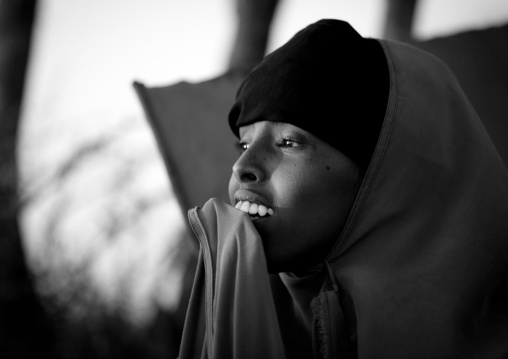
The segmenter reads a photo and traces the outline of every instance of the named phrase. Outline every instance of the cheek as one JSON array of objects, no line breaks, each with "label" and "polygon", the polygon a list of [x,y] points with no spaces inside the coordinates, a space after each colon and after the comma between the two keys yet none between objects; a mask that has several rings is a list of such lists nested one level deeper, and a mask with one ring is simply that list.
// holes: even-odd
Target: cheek
[{"label": "cheek", "polygon": [[291,206],[298,208],[301,213],[309,218],[326,218],[332,216],[341,217],[348,213],[355,198],[359,185],[359,177],[356,172],[333,163],[320,162],[320,163],[313,162],[309,166],[309,163],[304,171],[298,171],[298,167],[295,168],[295,175],[292,180],[287,181],[284,189],[288,198],[291,198]]},{"label": "cheek", "polygon": [[335,175],[333,170],[327,169],[327,166],[316,162],[311,159],[301,164],[293,164],[290,169],[281,178],[281,183],[280,187],[284,190],[288,198],[294,198],[294,201],[300,201],[313,202],[326,195],[326,189],[335,187],[337,184],[337,176]]},{"label": "cheek", "polygon": [[277,207],[286,208],[291,208],[298,207],[303,199],[308,197],[307,191],[308,193],[310,188],[308,181],[308,176],[307,171],[302,171],[302,166],[293,163],[281,169],[272,174],[271,183],[273,189],[276,195]]},{"label": "cheek", "polygon": [[328,171],[326,166],[322,166],[318,169],[315,169],[312,176],[308,176],[308,180],[305,184],[306,188],[312,188],[315,190],[302,192],[301,200],[305,205],[305,213],[307,225],[314,229],[312,235],[320,245],[327,251],[339,236],[348,217],[353,203],[355,199],[359,185],[357,175],[335,169],[330,165]]}]

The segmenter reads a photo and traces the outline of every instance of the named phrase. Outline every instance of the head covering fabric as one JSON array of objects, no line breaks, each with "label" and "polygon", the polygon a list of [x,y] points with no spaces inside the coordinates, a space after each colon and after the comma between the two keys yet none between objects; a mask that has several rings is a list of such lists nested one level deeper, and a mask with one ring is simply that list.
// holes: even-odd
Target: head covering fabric
[{"label": "head covering fabric", "polygon": [[385,113],[389,86],[388,69],[383,51],[379,43],[373,39],[363,39],[347,22],[328,19],[319,21],[300,31],[284,45],[267,56],[244,80],[238,91],[236,100],[229,114],[229,123],[234,133],[238,136],[239,127],[262,121],[282,122],[292,124],[309,132],[335,147],[362,168],[366,169],[375,146]]},{"label": "head covering fabric", "polygon": [[[349,337],[359,358],[508,358],[508,173],[485,128],[448,67],[436,57],[408,45],[391,41],[381,41],[388,61],[390,77],[390,92],[385,120],[370,164],[344,229],[326,260],[336,301],[328,301],[326,311],[339,307],[344,311],[343,325],[349,328]],[[341,333],[328,333],[337,338]]]}]

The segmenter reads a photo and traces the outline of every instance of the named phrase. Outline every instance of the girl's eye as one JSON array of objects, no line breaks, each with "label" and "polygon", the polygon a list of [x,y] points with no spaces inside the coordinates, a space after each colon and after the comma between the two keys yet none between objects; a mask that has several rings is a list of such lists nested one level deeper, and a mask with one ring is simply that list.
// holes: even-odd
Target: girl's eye
[{"label": "girl's eye", "polygon": [[285,138],[281,140],[278,145],[279,147],[288,148],[294,147],[298,145],[298,143],[297,142],[293,140],[288,138]]},{"label": "girl's eye", "polygon": [[236,144],[236,148],[241,152],[245,152],[248,148],[249,146],[250,145],[244,142],[238,142]]}]

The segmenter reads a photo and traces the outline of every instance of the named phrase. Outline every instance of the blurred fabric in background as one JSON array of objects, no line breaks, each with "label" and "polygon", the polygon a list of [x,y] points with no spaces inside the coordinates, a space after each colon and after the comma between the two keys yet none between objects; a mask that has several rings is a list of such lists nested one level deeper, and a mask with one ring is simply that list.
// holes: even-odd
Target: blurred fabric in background
[{"label": "blurred fabric in background", "polygon": [[[508,85],[506,43],[508,6],[505,0],[348,0],[284,1],[262,0],[162,0],[142,1],[102,0],[30,1],[6,0],[0,1],[2,96],[12,95],[10,118],[2,111],[1,126],[2,144],[2,246],[1,265],[0,357],[21,357],[35,350],[41,358],[113,358],[120,357],[159,358],[176,356],[188,289],[192,279],[196,247],[186,227],[185,210],[210,195],[222,196],[227,187],[216,189],[228,174],[230,155],[218,156],[217,164],[199,165],[198,157],[217,140],[225,154],[231,140],[230,133],[197,147],[198,135],[208,138],[198,121],[225,125],[228,104],[241,77],[268,52],[281,45],[299,29],[321,18],[339,18],[350,22],[364,36],[384,37],[412,43],[440,55],[456,73],[480,114],[493,121],[488,124],[499,147],[504,146],[506,107],[491,105],[505,100]],[[25,3],[35,11],[33,22],[6,16],[9,4]],[[25,64],[8,45],[14,42],[31,48],[25,82]],[[5,24],[25,23],[24,37],[18,38]],[[177,123],[191,135],[170,137]],[[131,85],[137,79],[139,98]],[[14,87],[6,74],[18,80]],[[19,222],[18,233],[11,228]],[[24,320],[16,315],[25,311]]]}]

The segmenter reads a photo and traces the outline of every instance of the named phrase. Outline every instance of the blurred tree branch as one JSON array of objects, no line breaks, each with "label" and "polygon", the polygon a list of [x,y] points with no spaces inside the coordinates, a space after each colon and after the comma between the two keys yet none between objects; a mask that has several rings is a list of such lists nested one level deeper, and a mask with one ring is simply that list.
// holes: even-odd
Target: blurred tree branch
[{"label": "blurred tree branch", "polygon": [[419,0],[388,0],[387,5],[388,5],[387,14],[385,19],[384,38],[405,42],[412,42],[412,29],[415,10]]},{"label": "blurred tree branch", "polygon": [[[106,296],[98,286],[94,271],[104,254],[118,249],[138,233],[147,234],[146,228],[149,218],[162,207],[170,198],[163,188],[153,184],[146,188],[139,186],[141,176],[154,165],[153,153],[149,148],[137,147],[130,142],[140,128],[131,124],[132,118],[126,118],[124,122],[95,137],[79,141],[49,170],[36,170],[21,185],[23,211],[34,211],[45,220],[38,226],[38,237],[44,242],[30,258],[30,266],[35,276],[38,292],[51,319],[55,322],[53,355],[57,358],[106,358],[110,359],[128,356],[135,358],[158,358],[176,356],[181,330],[181,319],[171,310],[165,308],[163,300],[159,297],[152,298],[154,312],[147,321],[137,321],[134,317],[134,308],[133,284],[136,280],[136,274],[143,270],[142,262],[132,262],[130,266],[116,269],[114,296]],[[167,256],[158,275],[166,277],[172,271],[178,271],[185,263],[176,263],[188,257],[183,246],[160,248]],[[82,235],[70,234],[67,230],[77,215],[91,221],[79,231]],[[78,254],[71,248],[84,239],[95,243],[89,243],[86,250]],[[97,176],[101,185],[95,187],[93,182],[97,182]],[[128,262],[133,259],[124,257],[123,261]],[[148,257],[137,256],[138,261]]]},{"label": "blurred tree branch", "polygon": [[18,219],[19,206],[18,197],[18,181],[16,157],[16,149],[21,105],[37,0],[2,0],[0,4],[0,205],[0,356],[7,358],[20,357],[49,357],[51,348],[51,325],[36,295],[33,282],[27,268],[22,244]]},{"label": "blurred tree branch", "polygon": [[247,73],[264,57],[271,24],[278,1],[279,0],[236,0],[237,14],[237,25],[236,35],[229,62],[229,72]]}]

